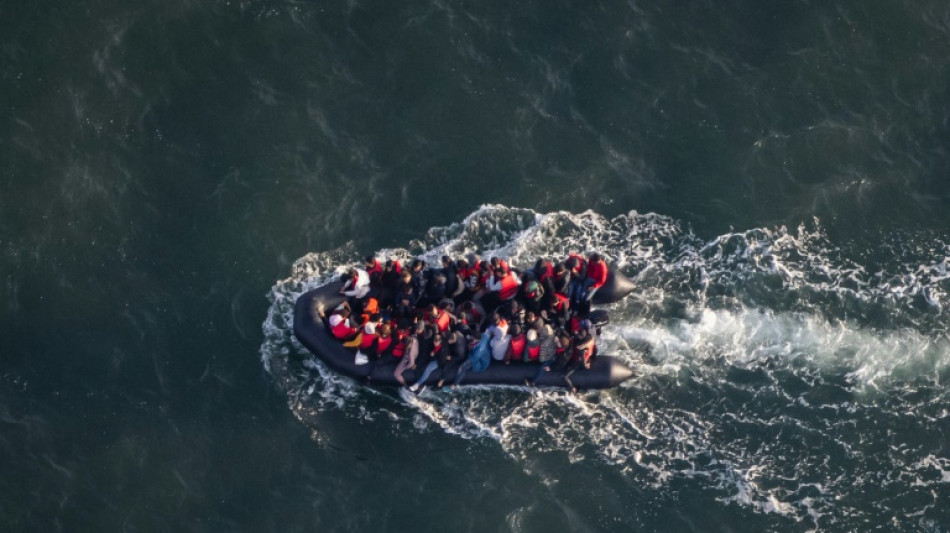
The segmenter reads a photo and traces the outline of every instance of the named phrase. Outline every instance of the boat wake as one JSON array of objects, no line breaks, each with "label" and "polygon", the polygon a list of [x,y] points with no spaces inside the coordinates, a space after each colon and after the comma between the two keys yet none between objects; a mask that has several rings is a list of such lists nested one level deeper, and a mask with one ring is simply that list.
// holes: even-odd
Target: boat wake
[{"label": "boat wake", "polygon": [[292,337],[292,308],[297,296],[328,281],[362,256],[351,246],[305,256],[295,262],[291,276],[272,287],[261,352],[264,366],[288,398],[291,409],[306,425],[327,409],[368,420],[385,418],[401,432],[441,431],[467,439],[494,441],[527,471],[549,479],[537,457],[562,454],[571,462],[596,460],[660,495],[686,482],[713,498],[760,513],[774,513],[803,529],[887,527],[901,529],[932,529],[948,519],[938,502],[950,496],[950,453],[943,442],[950,427],[950,339],[945,305],[950,287],[950,245],[933,237],[889,236],[873,252],[830,242],[818,221],[795,228],[752,229],[704,240],[668,216],[632,213],[608,219],[591,212],[540,214],[530,210],[493,205],[483,207],[459,223],[434,229],[404,248],[378,251],[379,256],[405,258],[420,255],[433,262],[443,254],[457,257],[471,251],[508,257],[517,265],[531,265],[538,256],[564,257],[571,251],[598,251],[640,286],[633,295],[609,307],[612,322],[604,331],[605,352],[617,355],[639,375],[619,389],[577,396],[561,391],[537,391],[516,387],[471,387],[419,395],[368,389],[328,371]]}]

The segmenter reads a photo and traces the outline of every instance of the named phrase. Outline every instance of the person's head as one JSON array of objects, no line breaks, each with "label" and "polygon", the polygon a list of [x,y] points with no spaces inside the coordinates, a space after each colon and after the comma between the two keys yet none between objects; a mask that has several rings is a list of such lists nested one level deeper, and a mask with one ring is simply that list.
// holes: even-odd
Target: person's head
[{"label": "person's head", "polygon": [[411,280],[412,276],[410,272],[406,270],[403,270],[400,275],[401,278],[403,282],[407,283]]},{"label": "person's head", "polygon": [[518,324],[513,324],[510,329],[510,334],[513,336],[520,336],[523,332],[522,327]]},{"label": "person's head", "polygon": [[350,310],[347,306],[343,308],[338,310],[337,313],[343,318],[348,318],[350,314]]},{"label": "person's head", "polygon": [[530,311],[527,311],[525,315],[525,319],[526,323],[530,324],[536,321],[537,320],[537,316],[534,312],[529,310]]},{"label": "person's head", "polygon": [[590,258],[590,262],[599,262],[603,259],[602,258],[599,253],[595,253],[597,252],[591,254]]},{"label": "person's head", "polygon": [[490,319],[490,323],[497,326],[501,323],[501,316],[496,312],[491,315]]},{"label": "person's head", "polygon": [[418,272],[422,270],[424,266],[425,262],[420,259],[415,259],[412,263],[411,268],[413,272]]},{"label": "person's head", "polygon": [[416,322],[413,330],[415,334],[420,335],[424,333],[426,329],[426,325],[424,322],[420,321]]},{"label": "person's head", "polygon": [[537,345],[540,341],[538,337],[538,332],[533,329],[529,329],[526,334],[526,339],[529,344],[533,346]]},{"label": "person's head", "polygon": [[390,336],[391,332],[391,326],[388,324],[382,324],[377,330],[377,335],[381,337],[386,337]]},{"label": "person's head", "polygon": [[368,268],[373,266],[377,263],[376,258],[374,255],[369,255],[365,257],[365,264]]},{"label": "person's head", "polygon": [[446,268],[453,263],[450,257],[444,254],[441,258],[441,262],[444,268]]},{"label": "person's head", "polygon": [[456,262],[456,268],[460,270],[464,270],[469,268],[469,266],[468,262],[464,259],[458,259]]},{"label": "person's head", "polygon": [[430,315],[435,316],[439,313],[439,309],[437,305],[434,303],[430,303],[432,304],[429,304],[427,309],[430,314]]},{"label": "person's head", "polygon": [[585,340],[588,338],[589,334],[588,330],[585,328],[581,327],[576,333],[576,337],[580,340]]},{"label": "person's head", "polygon": [[567,269],[566,265],[564,263],[558,262],[560,263],[557,263],[554,269],[556,273],[560,274],[566,271]]},{"label": "person's head", "polygon": [[381,315],[378,313],[374,313],[369,316],[369,318],[370,322],[375,323],[379,323],[381,320]]},{"label": "person's head", "polygon": [[350,268],[348,272],[348,273],[351,278],[355,278],[358,277],[358,269],[354,268]]},{"label": "person's head", "polygon": [[395,262],[391,259],[390,259],[386,261],[384,265],[384,269],[388,271],[394,270],[395,266]]},{"label": "person's head", "polygon": [[579,265],[579,261],[576,257],[572,257],[568,259],[567,264],[567,268],[571,270],[577,269]]}]

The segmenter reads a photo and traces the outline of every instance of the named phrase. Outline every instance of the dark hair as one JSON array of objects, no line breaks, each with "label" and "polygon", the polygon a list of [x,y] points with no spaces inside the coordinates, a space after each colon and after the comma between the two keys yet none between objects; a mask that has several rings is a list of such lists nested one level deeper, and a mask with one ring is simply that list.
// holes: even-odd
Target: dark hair
[{"label": "dark hair", "polygon": [[591,262],[595,262],[600,260],[601,258],[600,254],[595,252],[596,253],[591,254],[589,259],[590,259]]},{"label": "dark hair", "polygon": [[373,255],[368,255],[367,257],[366,255],[365,262],[368,263],[374,263],[376,259],[377,258]]},{"label": "dark hair", "polygon": [[464,259],[458,259],[456,262],[456,266],[460,269],[465,269],[469,267],[468,262]]},{"label": "dark hair", "polygon": [[372,313],[369,318],[371,322],[377,322],[381,319],[381,315],[378,313]]}]

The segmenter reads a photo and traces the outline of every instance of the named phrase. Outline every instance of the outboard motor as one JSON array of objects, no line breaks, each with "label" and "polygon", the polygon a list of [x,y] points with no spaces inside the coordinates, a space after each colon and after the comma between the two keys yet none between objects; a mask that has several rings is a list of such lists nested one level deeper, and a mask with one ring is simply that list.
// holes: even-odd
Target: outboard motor
[{"label": "outboard motor", "polygon": [[609,323],[609,317],[608,312],[604,309],[596,309],[591,311],[588,318],[595,329],[598,338],[601,334],[601,329]]}]

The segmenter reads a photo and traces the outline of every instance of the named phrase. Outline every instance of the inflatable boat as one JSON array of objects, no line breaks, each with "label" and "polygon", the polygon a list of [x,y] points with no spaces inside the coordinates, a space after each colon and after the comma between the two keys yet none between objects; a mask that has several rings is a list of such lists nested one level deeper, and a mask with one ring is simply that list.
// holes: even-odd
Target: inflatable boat
[{"label": "inflatable boat", "polygon": [[[358,380],[363,380],[375,385],[401,385],[393,376],[397,362],[387,362],[359,365],[355,364],[355,351],[344,347],[341,342],[332,336],[326,323],[321,317],[314,314],[314,310],[321,308],[330,311],[342,302],[344,298],[339,292],[343,282],[336,281],[300,295],[295,303],[293,328],[296,338],[312,353],[334,371]],[[608,355],[598,355],[589,369],[579,369],[570,378],[574,386],[580,389],[602,389],[616,386],[633,376],[633,371],[617,359]],[[531,363],[515,363],[507,365],[494,362],[486,369],[478,372],[468,371],[460,381],[459,385],[489,384],[522,385],[536,374],[539,365]],[[611,271],[605,285],[594,295],[593,304],[603,304],[617,301],[633,291],[633,283],[623,275]],[[563,371],[552,369],[534,383],[539,387],[568,386]],[[404,373],[407,382],[413,383],[422,372],[422,367]],[[434,371],[424,384],[429,385],[434,384],[442,377],[440,371]]]}]

